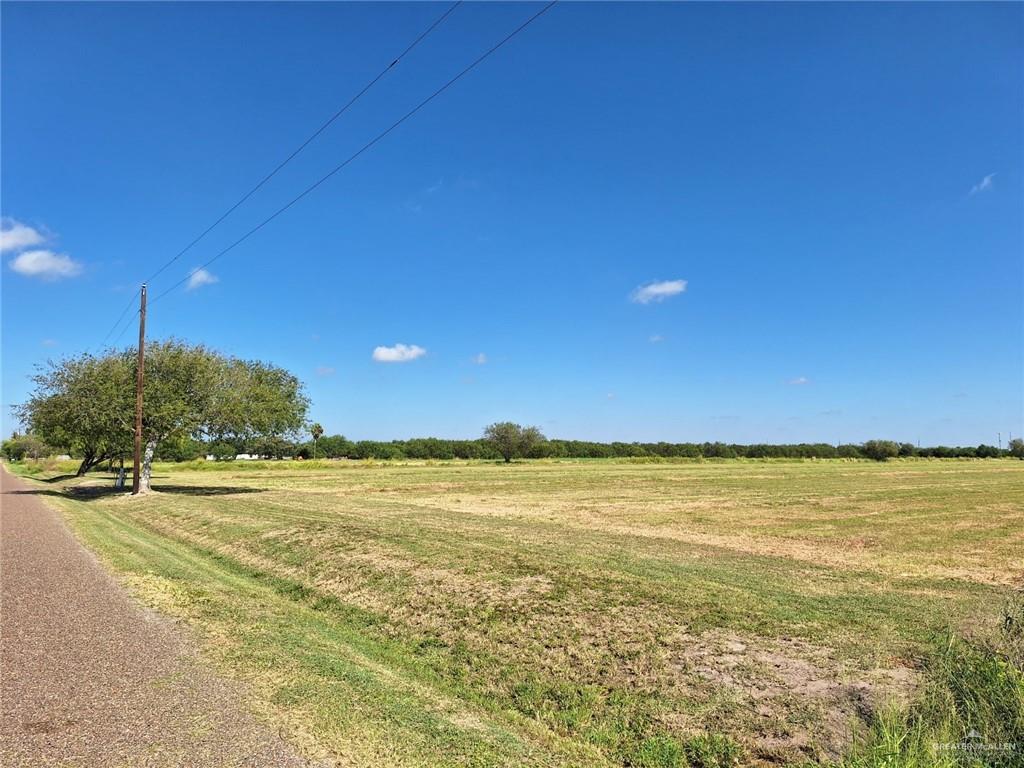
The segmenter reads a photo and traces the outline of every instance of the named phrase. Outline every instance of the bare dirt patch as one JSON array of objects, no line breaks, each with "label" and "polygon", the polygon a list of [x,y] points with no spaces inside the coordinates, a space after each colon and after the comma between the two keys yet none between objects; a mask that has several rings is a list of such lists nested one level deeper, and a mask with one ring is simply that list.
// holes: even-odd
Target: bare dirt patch
[{"label": "bare dirt patch", "polygon": [[842,663],[828,650],[794,638],[769,639],[745,637],[718,629],[694,636],[683,632],[675,638],[670,660],[683,688],[711,684],[723,689],[746,714],[745,720],[755,728],[745,734],[755,754],[763,760],[785,762],[800,757],[836,759],[844,753],[855,734],[861,732],[881,705],[894,700],[907,700],[918,686],[917,673],[906,667],[857,671]]}]

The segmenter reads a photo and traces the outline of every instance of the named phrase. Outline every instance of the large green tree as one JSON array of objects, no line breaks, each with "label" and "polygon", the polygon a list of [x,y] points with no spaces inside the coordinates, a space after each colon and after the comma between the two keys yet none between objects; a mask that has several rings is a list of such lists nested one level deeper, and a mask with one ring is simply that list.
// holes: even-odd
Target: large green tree
[{"label": "large green tree", "polygon": [[518,424],[510,422],[502,422],[489,425],[484,432],[484,437],[502,457],[506,463],[510,463],[513,458],[527,457],[533,448],[546,439],[537,427],[524,427]]},{"label": "large green tree", "polygon": [[[144,447],[140,487],[149,490],[153,455],[162,441],[187,437],[211,440],[247,441],[293,433],[302,427],[309,402],[298,379],[287,371],[267,363],[231,358],[201,345],[191,345],[174,339],[146,344],[142,432]],[[133,438],[136,351],[130,348],[96,357],[86,355],[49,364],[48,369],[35,377],[36,388],[28,402],[18,408],[19,417],[39,435],[55,445],[78,447],[96,463],[95,455],[129,454]]]},{"label": "large green tree", "polygon": [[50,361],[33,376],[34,390],[27,402],[14,408],[15,413],[28,428],[49,444],[66,450],[82,459],[77,474],[82,475],[102,461],[130,455],[132,448],[132,411],[124,408],[125,391],[134,392],[134,368],[127,368],[119,355],[111,354],[99,357],[87,354],[56,362]]}]

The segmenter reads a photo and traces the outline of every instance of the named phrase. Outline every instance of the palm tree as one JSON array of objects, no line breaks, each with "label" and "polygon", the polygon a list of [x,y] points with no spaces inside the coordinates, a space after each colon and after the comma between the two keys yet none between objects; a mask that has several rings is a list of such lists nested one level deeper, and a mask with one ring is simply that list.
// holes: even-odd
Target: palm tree
[{"label": "palm tree", "polygon": [[324,431],[323,427],[318,423],[313,423],[310,427],[310,433],[313,439],[314,444],[313,449],[313,459],[316,459],[317,440],[323,435]]}]

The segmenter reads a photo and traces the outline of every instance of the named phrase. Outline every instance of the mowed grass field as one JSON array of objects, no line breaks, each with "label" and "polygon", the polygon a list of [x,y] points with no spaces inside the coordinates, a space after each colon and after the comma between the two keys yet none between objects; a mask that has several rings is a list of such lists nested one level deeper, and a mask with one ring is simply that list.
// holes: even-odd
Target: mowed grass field
[{"label": "mowed grass field", "polygon": [[639,463],[595,461],[405,464],[355,462],[157,465],[152,496],[137,500],[98,491],[112,482],[105,474],[80,480],[37,474],[37,490],[59,507],[74,530],[144,602],[193,626],[206,657],[222,671],[249,684],[255,707],[313,755],[359,766],[674,766],[829,764],[850,753],[877,712],[920,696],[923,661],[946,629],[969,635],[992,630],[1013,590],[1024,585],[1024,461],[906,461],[881,464],[860,461]]}]

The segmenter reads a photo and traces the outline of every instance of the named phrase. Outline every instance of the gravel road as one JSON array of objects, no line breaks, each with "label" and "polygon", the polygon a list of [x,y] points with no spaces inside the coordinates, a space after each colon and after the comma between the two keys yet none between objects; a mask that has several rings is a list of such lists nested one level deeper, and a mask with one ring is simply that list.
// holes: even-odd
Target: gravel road
[{"label": "gravel road", "polygon": [[192,766],[210,768],[221,766],[307,766],[306,762],[271,729],[255,720],[245,708],[238,688],[214,675],[199,662],[186,630],[136,604],[89,552],[80,545],[55,511],[44,505],[38,494],[41,485],[25,483],[0,469],[0,749],[0,762],[5,768],[45,766]]}]

